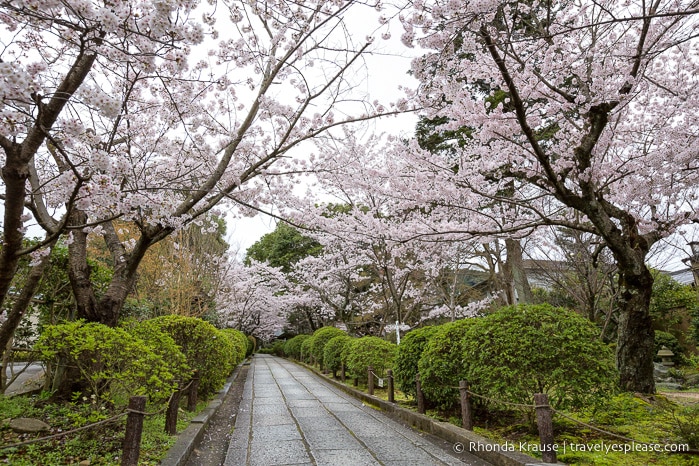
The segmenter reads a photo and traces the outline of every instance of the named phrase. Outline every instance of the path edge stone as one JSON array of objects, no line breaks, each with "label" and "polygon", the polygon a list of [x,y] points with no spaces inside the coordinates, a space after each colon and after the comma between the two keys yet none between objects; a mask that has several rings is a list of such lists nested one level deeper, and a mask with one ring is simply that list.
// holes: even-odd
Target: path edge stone
[{"label": "path edge stone", "polygon": [[[502,451],[494,447],[497,443],[475,433],[446,422],[441,422],[419,413],[403,408],[398,405],[355,389],[322,373],[315,368],[291,359],[286,359],[313,372],[335,387],[371,406],[380,410],[390,417],[421,431],[429,433],[454,444],[460,443],[464,447],[464,451],[480,458],[496,466],[550,466],[550,463],[546,464],[539,459],[520,452]],[[475,450],[470,448],[472,445],[479,446]],[[555,463],[562,466],[564,463]]]},{"label": "path edge stone", "polygon": [[222,401],[226,396],[237,379],[243,365],[250,364],[249,360],[246,359],[243,363],[239,364],[234,370],[232,374],[227,380],[224,386],[214,397],[209,403],[206,408],[190,421],[190,423],[181,433],[177,434],[177,439],[175,443],[168,451],[165,457],[160,463],[161,466],[181,466],[186,463],[195,446],[199,443],[209,421],[221,405]]}]

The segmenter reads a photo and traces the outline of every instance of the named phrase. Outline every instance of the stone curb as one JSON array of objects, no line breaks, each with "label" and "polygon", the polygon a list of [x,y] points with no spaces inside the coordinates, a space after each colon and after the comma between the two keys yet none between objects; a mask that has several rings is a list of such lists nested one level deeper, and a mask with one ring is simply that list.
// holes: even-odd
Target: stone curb
[{"label": "stone curb", "polygon": [[379,409],[392,418],[421,431],[429,433],[445,440],[455,445],[459,444],[463,447],[462,451],[470,453],[496,466],[550,466],[550,463],[543,463],[538,459],[517,451],[509,451],[492,441],[471,431],[461,428],[449,423],[437,421],[425,415],[403,408],[398,405],[355,389],[320,372],[315,368],[291,359],[290,360],[314,372],[330,384],[367,404]]},{"label": "stone curb", "polygon": [[163,466],[181,466],[186,463],[195,446],[199,443],[207,425],[212,417],[221,405],[223,400],[227,394],[240,373],[241,367],[245,364],[250,364],[247,360],[235,367],[233,374],[229,377],[224,386],[214,397],[209,403],[207,407],[191,420],[189,426],[177,435],[176,443],[169,449],[167,454],[160,464]]}]

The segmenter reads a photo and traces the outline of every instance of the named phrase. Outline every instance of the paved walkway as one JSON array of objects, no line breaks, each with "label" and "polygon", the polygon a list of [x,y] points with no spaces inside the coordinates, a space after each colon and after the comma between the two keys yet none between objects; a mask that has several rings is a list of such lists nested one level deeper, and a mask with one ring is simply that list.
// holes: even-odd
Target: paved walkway
[{"label": "paved walkway", "polygon": [[333,387],[311,372],[286,360],[267,355],[256,355],[250,368],[231,441],[224,464],[229,466],[320,465],[336,466],[383,465],[389,466],[462,465],[486,466],[483,461],[464,453],[457,455],[451,451],[452,445],[445,442],[437,443],[433,439],[400,424]]}]

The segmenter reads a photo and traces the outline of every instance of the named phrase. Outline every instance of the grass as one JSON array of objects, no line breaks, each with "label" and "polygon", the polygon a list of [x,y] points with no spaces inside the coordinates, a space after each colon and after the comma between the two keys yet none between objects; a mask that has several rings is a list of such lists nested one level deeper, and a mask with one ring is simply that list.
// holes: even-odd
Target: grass
[{"label": "grass", "polygon": [[[50,403],[41,396],[16,396],[8,398],[0,395],[0,445],[9,445],[66,431],[91,423],[112,417],[115,413],[88,400],[60,403]],[[58,438],[22,446],[0,449],[0,462],[20,466],[77,464],[88,459],[91,465],[119,465],[124,435],[125,417],[115,422]],[[177,438],[164,433],[165,413],[145,417],[140,452],[139,465],[158,465],[170,448]],[[19,434],[9,428],[9,420],[18,417],[31,417],[44,420],[51,426],[51,431],[35,434]],[[199,402],[196,412],[189,412],[181,409],[178,416],[178,432],[184,429],[192,418],[206,406],[207,402]],[[159,408],[147,407],[147,411],[155,411]]]}]

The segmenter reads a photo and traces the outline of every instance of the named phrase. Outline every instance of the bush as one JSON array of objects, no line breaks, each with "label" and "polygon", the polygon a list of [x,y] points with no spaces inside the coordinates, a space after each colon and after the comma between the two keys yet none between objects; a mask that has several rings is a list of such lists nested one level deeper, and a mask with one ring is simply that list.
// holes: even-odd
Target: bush
[{"label": "bush", "polygon": [[616,377],[612,352],[599,338],[599,330],[593,323],[571,311],[546,305],[523,305],[503,308],[487,317],[478,320],[468,333],[464,356],[468,363],[467,378],[476,392],[495,398],[522,403],[532,403],[534,393],[547,393],[553,407],[579,407],[589,402],[598,401],[613,391]]},{"label": "bush", "polygon": [[395,344],[374,336],[367,336],[359,338],[353,339],[345,345],[342,355],[346,360],[346,364],[347,368],[352,375],[362,380],[367,381],[367,370],[368,366],[372,366],[375,374],[379,377],[384,377],[386,369],[392,368],[394,363],[397,347]]},{"label": "bush", "polygon": [[327,369],[335,374],[340,369],[343,362],[347,363],[342,356],[344,348],[352,339],[352,337],[345,335],[340,335],[332,338],[324,345],[323,360]]},{"label": "bush", "polygon": [[463,357],[465,340],[465,335],[478,319],[474,318],[469,318],[451,322],[437,326],[425,345],[418,364],[422,389],[427,400],[438,407],[445,410],[454,408],[459,403],[459,380],[466,380],[466,364]]},{"label": "bush", "polygon": [[257,352],[267,354],[272,354],[276,356],[282,357],[285,355],[283,349],[286,342],[283,340],[276,340],[272,345],[262,348]]},{"label": "bush", "polygon": [[158,403],[167,400],[177,385],[178,378],[186,375],[183,357],[173,345],[168,349],[173,352],[169,359],[181,363],[176,367],[172,367],[164,361],[160,353],[143,340],[132,335],[122,328],[112,328],[102,324],[78,321],[45,327],[34,348],[41,352],[43,360],[55,368],[61,366],[77,368],[84,383],[89,387],[90,394],[102,401],[119,405],[126,404],[130,395],[148,395],[151,401]]},{"label": "bush", "polygon": [[313,341],[311,349],[311,352],[316,362],[320,365],[321,369],[325,368],[324,359],[324,348],[328,341],[333,338],[339,336],[346,335],[345,332],[335,327],[322,327],[314,332],[313,337]]},{"label": "bush", "polygon": [[314,336],[311,336],[303,341],[301,345],[301,354],[300,360],[307,363],[312,364],[314,363],[312,349],[314,341]]},{"label": "bush", "polygon": [[299,360],[301,359],[301,346],[305,340],[311,337],[310,335],[302,334],[293,337],[285,342],[283,349],[286,356]]},{"label": "bush", "polygon": [[395,364],[394,376],[397,388],[407,395],[414,397],[416,396],[415,378],[418,371],[418,363],[429,338],[437,331],[437,327],[433,326],[427,326],[409,331],[402,339],[398,346]]},{"label": "bush", "polygon": [[173,315],[166,315],[142,322],[141,325],[157,327],[172,337],[185,356],[189,366],[199,370],[200,377],[199,394],[204,398],[213,394],[223,386],[234,365],[232,359],[236,353],[232,341],[226,337],[212,325],[198,318]]},{"label": "bush", "polygon": [[238,330],[230,328],[228,328],[221,331],[228,336],[232,340],[236,350],[236,361],[234,365],[238,365],[240,363],[245,359],[247,355],[248,345],[249,340],[244,333]]}]

